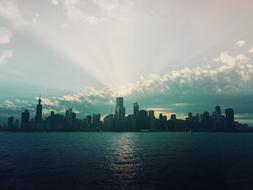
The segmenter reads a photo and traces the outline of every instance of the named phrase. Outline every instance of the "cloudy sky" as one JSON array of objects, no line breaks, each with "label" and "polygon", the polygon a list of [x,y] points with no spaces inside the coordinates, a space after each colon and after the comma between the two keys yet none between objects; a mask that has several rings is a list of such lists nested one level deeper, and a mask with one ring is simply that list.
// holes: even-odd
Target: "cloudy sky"
[{"label": "cloudy sky", "polygon": [[156,110],[167,114],[176,113],[182,116],[191,111],[195,113],[206,110],[211,112],[216,104],[220,104],[223,108],[232,107],[236,110],[238,120],[249,123],[253,122],[253,27],[252,23],[253,13],[253,2],[249,0],[193,0],[189,1],[177,0],[45,0],[41,1],[33,0],[0,0],[0,114],[18,114],[25,108],[33,109],[37,97],[42,94],[45,107],[45,113],[50,110],[63,111],[67,107],[75,108],[81,118],[86,114],[99,112],[106,114],[114,111],[114,98],[120,95],[125,96],[127,111],[131,112],[132,103],[138,101],[142,108]]}]

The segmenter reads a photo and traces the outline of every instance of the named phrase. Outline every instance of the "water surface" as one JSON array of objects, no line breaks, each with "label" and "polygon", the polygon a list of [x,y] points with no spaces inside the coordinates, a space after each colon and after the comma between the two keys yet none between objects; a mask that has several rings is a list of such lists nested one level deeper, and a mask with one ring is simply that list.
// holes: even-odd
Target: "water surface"
[{"label": "water surface", "polygon": [[39,189],[143,189],[228,189],[253,190],[253,134],[231,133],[195,133],[191,135],[188,133],[117,133],[101,132],[88,133],[75,132],[71,133],[0,133],[0,189],[16,189],[20,190]]}]

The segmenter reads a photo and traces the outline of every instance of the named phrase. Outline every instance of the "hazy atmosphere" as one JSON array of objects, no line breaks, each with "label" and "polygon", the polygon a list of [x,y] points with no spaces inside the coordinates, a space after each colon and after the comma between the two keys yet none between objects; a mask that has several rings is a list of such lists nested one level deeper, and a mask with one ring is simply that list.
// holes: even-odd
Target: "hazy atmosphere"
[{"label": "hazy atmosphere", "polygon": [[142,108],[150,109],[167,114],[177,113],[179,117],[183,117],[189,112],[213,111],[215,105],[221,105],[222,109],[229,107],[235,108],[237,120],[251,124],[253,123],[253,42],[252,37],[253,27],[252,23],[253,13],[252,8],[253,4],[252,0],[193,0],[189,1],[177,0],[47,0],[40,1],[27,0],[0,0],[0,111],[1,115],[19,114],[26,108],[33,110],[39,95],[41,95],[45,114],[52,110],[64,113],[66,108],[71,107],[77,112],[79,117],[94,113],[108,114],[114,111],[116,96],[123,96],[126,102],[127,112],[132,112],[132,103],[137,101]]}]

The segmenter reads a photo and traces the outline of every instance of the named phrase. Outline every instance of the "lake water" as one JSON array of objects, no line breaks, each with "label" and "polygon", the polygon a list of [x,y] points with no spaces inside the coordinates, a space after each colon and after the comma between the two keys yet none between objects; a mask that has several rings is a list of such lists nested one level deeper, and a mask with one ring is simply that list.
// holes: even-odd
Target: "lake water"
[{"label": "lake water", "polygon": [[77,133],[0,133],[0,189],[36,190],[39,189],[88,189],[175,189],[228,189],[253,190],[253,134],[211,133],[193,133],[192,135],[188,133],[112,133],[106,132]]}]

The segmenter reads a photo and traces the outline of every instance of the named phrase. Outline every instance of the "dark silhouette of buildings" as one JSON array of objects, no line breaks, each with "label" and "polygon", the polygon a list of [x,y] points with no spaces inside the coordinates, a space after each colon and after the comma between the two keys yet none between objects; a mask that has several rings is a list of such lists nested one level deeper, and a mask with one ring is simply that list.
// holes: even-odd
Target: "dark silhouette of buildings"
[{"label": "dark silhouette of buildings", "polygon": [[41,97],[39,97],[38,103],[36,107],[35,123],[36,122],[38,124],[42,122],[42,110]]},{"label": "dark silhouette of buildings", "polygon": [[215,130],[224,130],[224,128],[225,116],[223,115],[222,114],[220,106],[216,106],[215,109],[215,110],[212,115],[213,121],[213,126]]},{"label": "dark silhouette of buildings", "polygon": [[148,116],[147,111],[143,110],[140,110],[138,114],[138,121],[137,125],[139,130],[148,130]]},{"label": "dark silhouette of buildings", "polygon": [[92,126],[93,130],[97,130],[96,131],[100,130],[101,126],[100,114],[93,114],[92,119]]},{"label": "dark silhouette of buildings", "polygon": [[235,128],[234,115],[234,110],[231,108],[229,108],[225,110],[226,117],[225,120],[225,125],[227,129],[233,129]]},{"label": "dark silhouette of buildings", "polygon": [[201,127],[206,129],[208,129],[206,130],[211,129],[212,125],[212,120],[210,114],[209,116],[209,112],[205,111],[202,115],[201,113],[200,119],[201,117]]},{"label": "dark silhouette of buildings", "polygon": [[110,115],[105,116],[103,122],[104,120],[103,125],[103,127],[105,131],[112,131],[113,129],[114,123],[114,119],[113,114],[108,114]]},{"label": "dark silhouette of buildings", "polygon": [[158,118],[155,117],[155,112],[152,110],[140,110],[138,103],[133,103],[133,113],[126,115],[125,110],[123,97],[118,97],[116,100],[115,114],[111,114],[104,116],[102,121],[100,114],[87,115],[84,119],[79,119],[76,114],[71,108],[67,109],[65,115],[59,114],[51,111],[50,115],[43,119],[43,108],[41,98],[39,98],[38,103],[36,107],[35,118],[31,118],[28,109],[21,113],[21,121],[19,127],[19,120],[12,116],[7,119],[7,125],[0,126],[0,130],[37,131],[110,131],[224,131],[229,131],[233,132],[240,131],[253,131],[253,129],[249,128],[247,124],[241,124],[235,121],[234,116],[234,110],[230,108],[225,109],[225,114],[222,114],[220,106],[216,106],[211,115],[206,111],[201,114],[197,113],[194,116],[192,112],[188,113],[188,117],[184,120],[177,118],[176,114],[171,114],[170,119],[167,118],[167,116],[160,113]]},{"label": "dark silhouette of buildings", "polygon": [[14,126],[14,117],[12,116],[8,118],[8,126],[9,128],[13,128]]},{"label": "dark silhouette of buildings", "polygon": [[155,131],[156,129],[156,121],[155,114],[153,110],[149,110],[148,113],[148,127],[151,131]]},{"label": "dark silhouette of buildings", "polygon": [[114,126],[116,130],[120,130],[118,131],[124,130],[125,116],[125,108],[123,102],[123,97],[117,97],[116,100],[115,116],[115,126]]},{"label": "dark silhouette of buildings", "polygon": [[21,117],[21,128],[25,128],[24,129],[29,127],[30,118],[30,114],[28,110],[24,110],[26,111],[22,112]]}]

